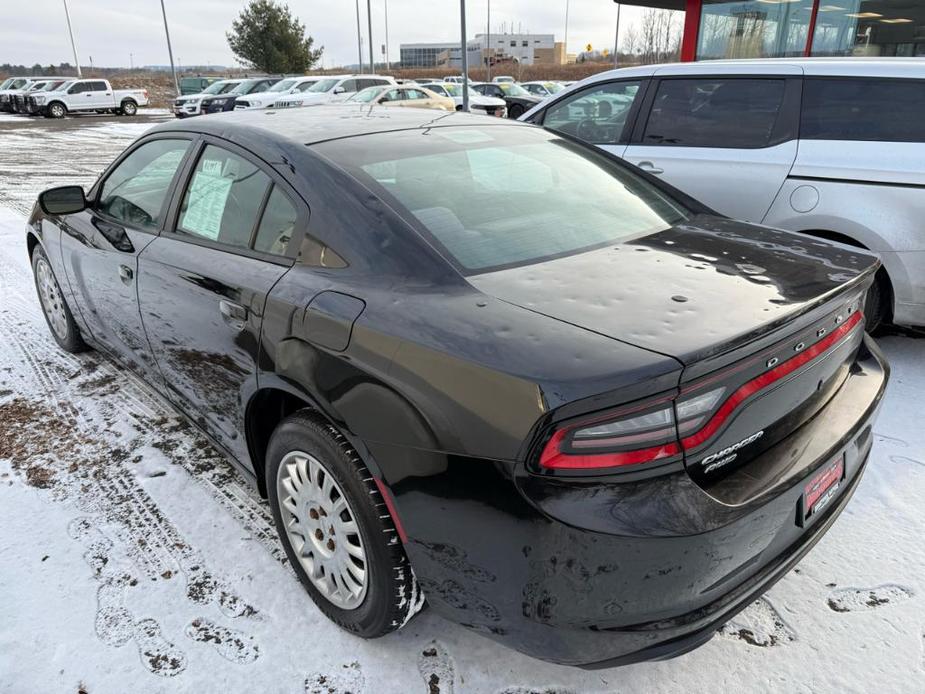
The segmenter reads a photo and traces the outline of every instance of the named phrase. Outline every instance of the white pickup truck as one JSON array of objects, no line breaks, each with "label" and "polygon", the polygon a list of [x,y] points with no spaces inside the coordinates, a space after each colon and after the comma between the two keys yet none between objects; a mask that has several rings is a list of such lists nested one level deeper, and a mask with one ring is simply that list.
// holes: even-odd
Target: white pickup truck
[{"label": "white pickup truck", "polygon": [[120,115],[134,116],[139,106],[146,106],[148,102],[148,91],[143,89],[132,89],[114,90],[108,80],[94,79],[82,79],[65,82],[56,90],[35,95],[35,105],[38,112],[47,117],[60,118],[71,112],[113,112]]}]

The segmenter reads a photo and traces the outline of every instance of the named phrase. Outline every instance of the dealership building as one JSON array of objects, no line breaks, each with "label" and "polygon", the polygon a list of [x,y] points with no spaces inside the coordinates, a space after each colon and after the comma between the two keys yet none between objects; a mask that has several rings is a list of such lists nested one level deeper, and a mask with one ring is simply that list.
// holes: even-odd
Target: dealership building
[{"label": "dealership building", "polygon": [[729,58],[750,58],[812,56],[925,56],[925,2],[918,0],[630,0],[624,4],[685,11],[681,56],[684,61]]},{"label": "dealership building", "polygon": [[[490,56],[492,62],[511,61],[526,65],[541,64],[564,64],[567,58],[564,43],[555,41],[554,34],[510,33],[476,34],[475,38],[467,41],[467,59],[471,66],[485,65]],[[400,44],[400,59],[403,68],[425,68],[436,67],[461,68],[461,52],[459,42],[448,42],[444,43],[416,43]]]}]

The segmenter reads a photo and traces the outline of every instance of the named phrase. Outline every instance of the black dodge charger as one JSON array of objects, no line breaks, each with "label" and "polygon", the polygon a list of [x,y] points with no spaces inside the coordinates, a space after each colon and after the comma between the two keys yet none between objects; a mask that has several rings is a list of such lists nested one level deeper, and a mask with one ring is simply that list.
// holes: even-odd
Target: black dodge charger
[{"label": "black dodge charger", "polygon": [[864,328],[863,298],[880,262],[863,251],[722,218],[686,196],[599,150],[529,125],[462,114],[336,106],[281,113],[245,113],[159,125],[127,149],[89,191],[68,186],[43,192],[27,226],[27,242],[42,306],[55,339],[68,352],[97,347],[151,383],[208,435],[269,500],[288,557],[314,602],[334,622],[365,638],[400,628],[426,602],[442,615],[534,656],[566,664],[600,666],[674,656],[707,641],[718,627],[783,576],[832,525],[858,484],[872,445],[872,427],[888,378],[888,366]]}]

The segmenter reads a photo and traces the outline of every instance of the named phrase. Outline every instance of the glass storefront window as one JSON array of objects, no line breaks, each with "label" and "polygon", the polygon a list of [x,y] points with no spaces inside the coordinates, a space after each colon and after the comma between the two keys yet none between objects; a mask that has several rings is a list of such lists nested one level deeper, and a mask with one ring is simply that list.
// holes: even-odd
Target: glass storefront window
[{"label": "glass storefront window", "polygon": [[813,0],[752,0],[746,1],[704,0],[701,13],[701,22],[698,38],[697,59],[754,58],[802,56],[805,49],[813,7]]},{"label": "glass storefront window", "polygon": [[925,4],[919,0],[820,0],[812,46],[812,56],[925,56]]}]

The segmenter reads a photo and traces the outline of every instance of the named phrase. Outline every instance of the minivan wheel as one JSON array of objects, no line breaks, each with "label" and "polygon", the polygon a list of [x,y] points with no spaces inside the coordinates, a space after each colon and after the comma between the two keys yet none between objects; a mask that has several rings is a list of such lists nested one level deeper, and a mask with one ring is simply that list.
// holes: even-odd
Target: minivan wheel
[{"label": "minivan wheel", "polygon": [[78,353],[86,350],[87,346],[82,339],[71,312],[63,296],[46,255],[41,246],[37,246],[33,253],[32,263],[36,287],[43,313],[53,337],[62,349],[71,353]]},{"label": "minivan wheel", "polygon": [[268,493],[277,530],[293,569],[317,606],[330,619],[343,628],[365,638],[374,638],[389,633],[407,622],[422,607],[423,599],[387,507],[371,474],[358,455],[338,431],[304,409],[292,415],[279,424],[271,437],[266,458],[266,476]]}]

